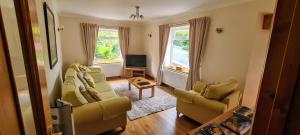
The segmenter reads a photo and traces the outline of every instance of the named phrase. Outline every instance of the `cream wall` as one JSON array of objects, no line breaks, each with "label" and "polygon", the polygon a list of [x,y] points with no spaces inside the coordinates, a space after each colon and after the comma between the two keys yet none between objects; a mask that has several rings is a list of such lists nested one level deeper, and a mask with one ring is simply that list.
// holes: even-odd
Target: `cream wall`
[{"label": "cream wall", "polygon": [[56,28],[56,30],[56,37],[57,49],[58,61],[56,65],[55,65],[53,69],[50,69],[47,44],[46,32],[45,25],[43,5],[44,2],[47,2],[48,6],[50,7],[54,14],[55,18],[56,27],[57,28],[59,25],[59,19],[57,13],[57,7],[54,0],[36,0],[37,13],[38,17],[39,25],[41,34],[41,38],[43,50],[46,74],[46,76],[48,91],[50,102],[53,103],[57,98],[61,98],[60,97],[62,82],[62,61],[61,46],[60,31],[59,33]]},{"label": "cream wall", "polygon": [[[80,24],[80,23],[85,22],[91,23],[98,24],[102,26],[112,27],[125,26],[130,27],[130,38],[129,53],[134,54],[141,54],[143,51],[141,30],[141,25],[134,22],[121,21],[113,20],[108,20],[96,18],[80,16],[62,16],[64,15],[60,16],[60,24],[64,26],[64,30],[62,32],[61,37],[62,41],[63,67],[65,68],[70,64],[74,62],[78,62],[84,64],[85,64],[87,60],[86,57],[82,43]],[[115,72],[119,72],[121,71],[117,71]]]},{"label": "cream wall", "polygon": [[[202,11],[196,11],[148,23],[144,27],[143,33],[144,41],[144,50],[148,58],[148,74],[156,77],[158,62],[158,26],[162,24],[171,23],[169,24],[183,22],[193,18],[205,16],[211,16],[211,22],[207,45],[203,59],[202,74],[203,80],[207,82],[215,82],[222,81],[233,78],[239,80],[240,84],[240,89],[244,89],[252,49],[257,43],[267,45],[265,41],[269,38],[267,36],[258,38],[256,35],[260,35],[262,32],[258,30],[262,27],[259,25],[262,21],[261,17],[262,13],[273,11],[273,4],[275,0],[257,0],[239,4],[231,5],[226,7]],[[219,34],[214,30],[218,27],[224,27],[224,33]],[[146,37],[149,33],[153,34],[152,38]]]},{"label": "cream wall", "polygon": [[[257,34],[255,36],[254,45],[252,49],[249,65],[247,75],[244,93],[245,97],[244,96],[242,104],[253,108],[255,107],[262,78],[265,65],[266,58],[269,45],[269,41],[271,33],[271,30],[264,30],[257,28],[255,29]],[[266,7],[267,11],[267,13],[271,13],[273,12],[276,5],[276,1],[267,5],[259,5],[262,7]],[[257,27],[260,27],[262,24],[262,22],[259,22]],[[259,19],[263,19],[261,15]]]}]

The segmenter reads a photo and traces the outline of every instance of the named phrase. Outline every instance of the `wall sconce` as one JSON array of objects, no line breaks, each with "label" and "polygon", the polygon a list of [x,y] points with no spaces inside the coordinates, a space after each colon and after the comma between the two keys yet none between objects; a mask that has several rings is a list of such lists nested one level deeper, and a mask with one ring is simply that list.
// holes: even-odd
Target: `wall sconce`
[{"label": "wall sconce", "polygon": [[216,32],[219,34],[223,32],[225,30],[222,28],[216,28]]},{"label": "wall sconce", "polygon": [[59,31],[57,32],[60,32],[64,30],[64,26],[58,26],[57,30]]},{"label": "wall sconce", "polygon": [[152,35],[151,33],[147,35],[149,36],[147,37],[150,37],[151,39]]}]

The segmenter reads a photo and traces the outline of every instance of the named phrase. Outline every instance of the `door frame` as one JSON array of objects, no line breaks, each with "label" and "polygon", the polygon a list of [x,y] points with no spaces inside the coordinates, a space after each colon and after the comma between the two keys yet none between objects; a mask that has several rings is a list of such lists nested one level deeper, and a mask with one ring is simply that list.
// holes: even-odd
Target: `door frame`
[{"label": "door frame", "polygon": [[259,94],[254,122],[252,132],[253,135],[263,135],[268,134],[272,135],[283,134],[286,120],[289,111],[292,98],[299,70],[300,64],[299,54],[300,50],[300,37],[299,39],[300,31],[300,5],[299,0],[278,0],[273,29],[271,36],[265,68],[261,86]]}]

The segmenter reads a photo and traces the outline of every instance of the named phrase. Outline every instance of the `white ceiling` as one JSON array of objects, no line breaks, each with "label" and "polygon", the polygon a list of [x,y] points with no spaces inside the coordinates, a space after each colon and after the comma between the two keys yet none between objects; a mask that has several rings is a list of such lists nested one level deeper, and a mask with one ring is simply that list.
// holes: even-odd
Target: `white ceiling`
[{"label": "white ceiling", "polygon": [[59,12],[66,15],[78,15],[95,17],[107,19],[124,20],[130,20],[129,17],[132,13],[135,13],[135,5],[141,6],[140,13],[145,16],[145,20],[150,20],[183,13],[192,10],[210,7],[215,7],[221,5],[227,5],[225,4],[240,2],[246,0],[56,0]]}]

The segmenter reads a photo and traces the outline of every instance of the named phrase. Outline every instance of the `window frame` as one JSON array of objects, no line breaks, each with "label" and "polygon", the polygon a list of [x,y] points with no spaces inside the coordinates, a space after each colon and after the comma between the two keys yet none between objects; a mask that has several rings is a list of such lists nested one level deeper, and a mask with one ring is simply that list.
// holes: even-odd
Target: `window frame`
[{"label": "window frame", "polygon": [[[123,59],[121,55],[121,50],[119,49],[119,57],[121,58],[117,58],[116,61],[107,62],[105,59],[103,63],[103,60],[101,63],[101,58],[97,58],[96,55],[97,39],[98,41],[99,36],[97,36],[96,40],[96,44],[94,58],[93,65],[102,64],[109,64],[122,63],[123,61]],[[120,48],[119,32],[117,28],[108,28],[102,27],[98,29],[98,33],[96,34],[100,34],[101,31],[112,31],[117,33],[117,37],[113,37],[110,39],[116,38],[118,41],[119,47]],[[105,38],[108,39],[110,38]]]},{"label": "window frame", "polygon": [[[170,53],[165,55],[170,57],[169,58],[165,58],[165,60],[169,61],[167,63],[169,64],[165,65],[164,63],[165,67],[171,68],[169,67],[176,67],[176,64],[178,67],[178,65],[183,68],[187,70],[189,69],[189,62],[188,65],[184,65],[181,63],[175,63],[173,59],[173,53],[174,45],[173,43],[175,39],[176,41],[176,35],[175,37],[176,31],[181,30],[186,30],[190,31],[189,30],[190,25],[186,24],[188,25],[183,25],[171,27],[170,30],[168,43],[166,53]],[[187,50],[187,51],[189,55],[189,50]],[[188,39],[189,41],[189,36]]]}]

